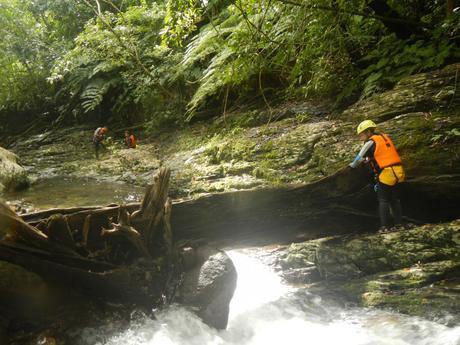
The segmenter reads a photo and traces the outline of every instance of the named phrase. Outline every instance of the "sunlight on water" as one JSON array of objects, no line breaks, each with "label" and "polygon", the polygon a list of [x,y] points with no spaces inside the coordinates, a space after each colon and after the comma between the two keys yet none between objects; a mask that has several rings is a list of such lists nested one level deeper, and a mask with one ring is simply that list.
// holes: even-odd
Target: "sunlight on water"
[{"label": "sunlight on water", "polygon": [[26,190],[17,192],[11,192],[5,196],[6,201],[16,204],[21,204],[24,208],[45,209],[59,207],[89,206],[96,205],[104,205],[114,203],[127,203],[139,201],[144,193],[144,188],[124,183],[118,183],[98,181],[90,179],[83,179],[55,177],[41,180]]},{"label": "sunlight on water", "polygon": [[280,277],[272,272],[269,268],[265,266],[258,260],[242,253],[237,251],[230,251],[228,254],[232,260],[237,270],[238,276],[237,287],[234,296],[230,305],[230,313],[229,317],[230,325],[235,318],[241,314],[249,312],[257,307],[280,298],[291,290],[288,286],[282,284]]},{"label": "sunlight on water", "polygon": [[128,329],[117,334],[109,327],[102,329],[85,329],[81,336],[81,344],[114,345],[263,345],[272,344],[291,345],[295,344],[326,345],[460,345],[460,327],[450,328],[438,323],[388,312],[358,308],[345,309],[324,305],[320,298],[313,296],[305,291],[298,291],[283,284],[277,275],[254,258],[247,255],[242,251],[232,251],[228,253],[234,262],[238,272],[238,285],[231,306],[229,325],[226,331],[217,331],[206,326],[194,315],[182,307],[174,306],[156,314],[157,320],[153,320],[145,316],[135,318]]}]

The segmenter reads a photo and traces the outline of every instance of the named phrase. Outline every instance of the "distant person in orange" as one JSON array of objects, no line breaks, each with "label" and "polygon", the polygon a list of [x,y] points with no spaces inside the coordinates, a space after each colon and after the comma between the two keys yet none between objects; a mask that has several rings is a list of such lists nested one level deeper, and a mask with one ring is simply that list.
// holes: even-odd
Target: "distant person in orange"
[{"label": "distant person in orange", "polygon": [[136,148],[136,138],[132,131],[125,130],[125,144],[128,149],[132,148],[132,149]]},{"label": "distant person in orange", "polygon": [[103,143],[102,143],[108,131],[108,128],[106,127],[98,127],[95,131],[93,137],[93,143],[94,145],[96,158],[99,159],[99,151],[101,146],[104,147]]}]

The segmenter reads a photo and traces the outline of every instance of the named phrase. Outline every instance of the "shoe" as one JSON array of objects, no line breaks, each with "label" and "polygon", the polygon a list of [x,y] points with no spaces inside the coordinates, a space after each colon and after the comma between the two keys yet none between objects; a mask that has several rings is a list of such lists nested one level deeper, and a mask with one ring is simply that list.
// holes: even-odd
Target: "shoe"
[{"label": "shoe", "polygon": [[412,229],[415,225],[411,223],[406,223],[408,224],[398,224],[392,227],[391,230],[394,231],[400,231]]},{"label": "shoe", "polygon": [[378,231],[378,233],[388,233],[390,232],[390,228],[386,226],[381,226]]}]

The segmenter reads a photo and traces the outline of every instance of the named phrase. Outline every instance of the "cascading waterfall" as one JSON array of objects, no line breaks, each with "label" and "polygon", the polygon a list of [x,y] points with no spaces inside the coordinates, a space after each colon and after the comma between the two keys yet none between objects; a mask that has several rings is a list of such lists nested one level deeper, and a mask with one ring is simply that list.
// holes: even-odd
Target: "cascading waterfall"
[{"label": "cascading waterfall", "polygon": [[314,296],[303,290],[284,285],[278,275],[257,259],[240,250],[228,251],[238,271],[238,282],[234,297],[231,303],[228,330],[218,331],[210,328],[202,323],[200,319],[183,307],[173,306],[156,314],[156,321],[142,314],[132,318],[129,328],[119,331],[109,324],[103,328],[88,328],[83,330],[80,336],[81,344],[88,345],[263,345],[271,344],[348,345],[460,345],[460,326],[448,327],[442,324],[389,312],[359,308],[343,308],[327,305],[318,297]]}]

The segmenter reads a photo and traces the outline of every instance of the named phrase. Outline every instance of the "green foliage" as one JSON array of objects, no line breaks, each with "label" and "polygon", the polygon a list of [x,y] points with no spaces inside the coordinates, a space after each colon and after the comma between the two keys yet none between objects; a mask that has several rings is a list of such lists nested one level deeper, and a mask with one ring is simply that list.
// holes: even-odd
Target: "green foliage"
[{"label": "green foliage", "polygon": [[117,79],[112,79],[107,82],[106,80],[102,79],[94,79],[87,85],[81,94],[82,104],[81,102],[83,108],[85,112],[91,111],[93,110],[102,103],[104,96],[108,91],[111,87],[117,84]]},{"label": "green foliage", "polygon": [[151,4],[153,5],[132,6],[122,13],[105,12],[95,19],[88,22],[83,32],[77,37],[75,48],[68,52],[64,58],[56,64],[53,74],[49,80],[61,86],[60,97],[72,100],[64,110],[78,115],[101,109],[106,117],[114,115],[120,119],[130,121],[136,118],[136,113],[141,113],[149,117],[155,115],[155,109],[169,97],[169,104],[181,101],[170,97],[172,93],[167,88],[172,87],[180,77],[176,72],[176,67],[180,60],[181,54],[161,45],[160,31],[163,23],[164,9],[163,5]]},{"label": "green foliage", "polygon": [[393,85],[403,77],[442,66],[447,59],[454,54],[456,48],[454,42],[440,39],[426,42],[421,40],[414,42],[398,40],[394,35],[389,36],[385,36],[370,53],[365,56],[361,61],[372,62],[366,69],[362,70],[360,75],[364,78],[364,83],[363,98]]},{"label": "green foliage", "polygon": [[64,2],[57,0],[39,0],[35,1],[11,0],[0,0],[0,34],[2,38],[0,42],[0,112],[3,111],[7,114],[17,112],[30,112],[37,115],[41,112],[49,112],[53,105],[54,87],[48,84],[46,80],[54,63],[72,44],[73,39],[89,17],[83,6],[72,2]]},{"label": "green foliage", "polygon": [[166,14],[164,20],[164,27],[161,33],[164,45],[173,44],[171,45],[181,46],[184,39],[197,29],[197,23],[201,18],[203,11],[200,0],[168,0],[166,6]]},{"label": "green foliage", "polygon": [[452,128],[454,129],[446,130],[441,133],[439,133],[435,135],[431,138],[432,145],[444,144],[445,143],[456,140],[460,140],[460,130],[456,128]]},{"label": "green foliage", "polygon": [[317,13],[267,0],[268,1],[240,1],[230,6],[211,22],[203,26],[198,34],[194,36],[187,48],[184,60],[186,66],[206,64],[199,85],[188,106],[189,115],[193,116],[194,112],[206,105],[209,98],[218,96],[223,99],[222,95],[231,91],[243,96],[247,93],[262,93],[268,86],[264,85],[264,77],[287,86],[278,93],[306,97],[339,93],[345,87],[355,71],[347,50],[347,45],[354,48],[367,45],[369,40],[347,35],[342,26],[350,24],[362,25],[352,17],[336,18],[333,13],[325,12]]},{"label": "green foliage", "polygon": [[27,11],[27,7],[21,1],[12,1],[0,0],[0,34],[2,37],[0,44],[0,109],[10,109],[21,110],[31,108],[37,106],[39,102],[38,97],[33,96],[43,87],[43,81],[46,74],[39,68],[46,63],[46,58],[47,48],[43,44],[43,27],[35,19],[31,13]]},{"label": "green foliage", "polygon": [[[130,123],[145,119],[151,129],[169,125],[178,125],[200,113],[217,114],[237,104],[260,99],[269,104],[274,99],[330,97],[339,105],[373,94],[391,86],[407,75],[437,68],[460,57],[459,49],[460,13],[445,14],[445,1],[437,0],[429,2],[384,0],[391,10],[391,24],[371,7],[373,2],[365,0],[340,0],[336,1],[312,0],[285,2],[277,0],[118,0],[94,2],[90,1],[30,0],[0,0],[0,112],[20,111],[25,110],[38,114],[51,111],[61,118],[89,119],[95,116],[98,121],[119,120]],[[408,26],[413,28],[414,37],[401,38],[401,34]]]}]

